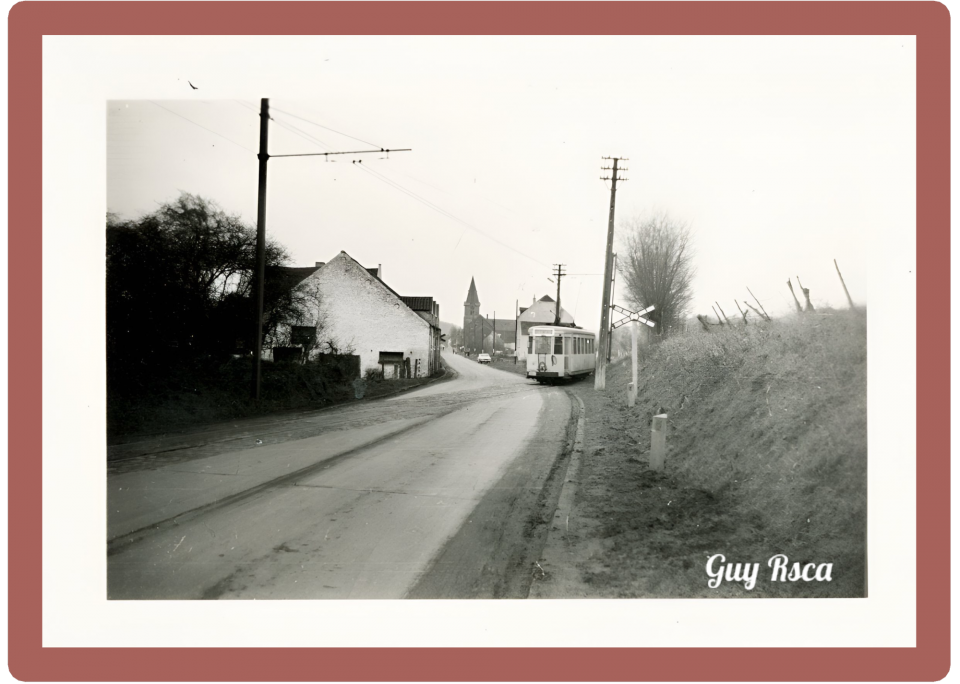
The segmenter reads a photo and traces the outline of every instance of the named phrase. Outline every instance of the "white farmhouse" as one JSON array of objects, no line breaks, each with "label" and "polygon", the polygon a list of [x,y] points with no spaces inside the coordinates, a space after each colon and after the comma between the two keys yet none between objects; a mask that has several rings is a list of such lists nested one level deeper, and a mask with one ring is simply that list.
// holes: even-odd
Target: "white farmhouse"
[{"label": "white farmhouse", "polygon": [[439,304],[430,297],[402,297],[383,282],[381,267],[366,269],[342,250],[335,258],[326,263],[320,263],[301,282],[316,298],[316,310],[298,328],[321,325],[319,352],[330,350],[324,343],[332,340],[341,352],[359,355],[361,375],[372,369],[383,372],[385,378],[429,376],[440,368],[440,349]]}]

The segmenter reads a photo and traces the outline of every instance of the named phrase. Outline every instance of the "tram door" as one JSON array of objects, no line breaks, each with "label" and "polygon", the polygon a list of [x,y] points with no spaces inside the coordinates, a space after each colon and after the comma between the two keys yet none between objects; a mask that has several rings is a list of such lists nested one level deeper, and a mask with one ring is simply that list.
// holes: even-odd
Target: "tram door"
[{"label": "tram door", "polygon": [[537,358],[537,371],[556,373],[561,377],[563,376],[563,338],[558,335],[554,337],[543,335],[536,335],[534,342],[534,352]]}]

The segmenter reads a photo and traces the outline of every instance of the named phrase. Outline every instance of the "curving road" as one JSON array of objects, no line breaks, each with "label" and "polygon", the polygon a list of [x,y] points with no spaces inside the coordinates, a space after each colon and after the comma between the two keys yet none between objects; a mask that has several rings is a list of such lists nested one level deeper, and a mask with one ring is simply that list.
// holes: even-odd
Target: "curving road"
[{"label": "curving road", "polygon": [[522,531],[527,520],[543,502],[550,471],[564,447],[570,404],[564,393],[454,355],[443,356],[458,377],[386,400],[359,403],[325,411],[259,419],[182,436],[120,447],[112,454],[108,474],[108,597],[112,599],[281,598],[370,598],[495,596],[524,594],[523,583],[508,570],[534,551]]}]

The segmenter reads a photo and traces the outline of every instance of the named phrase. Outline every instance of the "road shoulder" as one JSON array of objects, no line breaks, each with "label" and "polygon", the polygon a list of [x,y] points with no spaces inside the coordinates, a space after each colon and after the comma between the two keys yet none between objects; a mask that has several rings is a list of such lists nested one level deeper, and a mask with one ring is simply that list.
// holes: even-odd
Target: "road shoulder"
[{"label": "road shoulder", "polygon": [[424,599],[463,598],[526,598],[537,572],[537,564],[562,485],[574,438],[572,427],[576,425],[573,404],[565,392],[544,388],[542,395],[544,405],[538,417],[538,429],[496,485],[490,489],[455,535],[449,540],[418,581],[407,594],[405,598]]}]

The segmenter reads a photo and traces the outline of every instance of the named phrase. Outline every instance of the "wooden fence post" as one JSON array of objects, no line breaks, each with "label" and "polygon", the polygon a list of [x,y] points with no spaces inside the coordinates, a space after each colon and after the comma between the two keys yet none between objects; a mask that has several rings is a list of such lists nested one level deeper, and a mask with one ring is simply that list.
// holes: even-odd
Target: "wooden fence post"
[{"label": "wooden fence post", "polygon": [[651,449],[649,457],[649,467],[653,470],[659,471],[663,469],[666,449],[667,423],[668,414],[660,414],[653,417],[651,433]]}]

